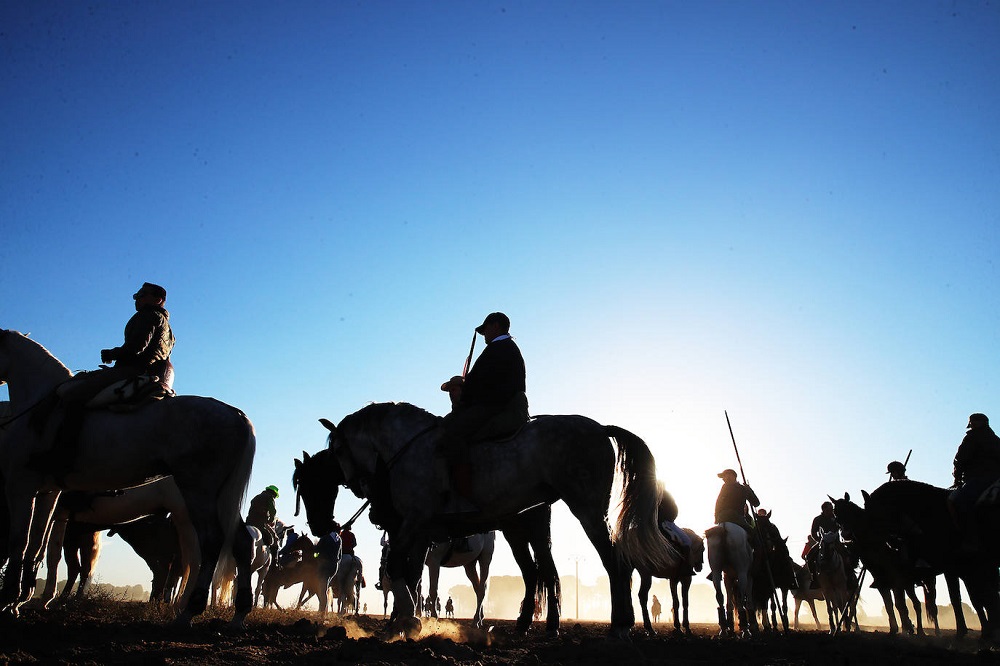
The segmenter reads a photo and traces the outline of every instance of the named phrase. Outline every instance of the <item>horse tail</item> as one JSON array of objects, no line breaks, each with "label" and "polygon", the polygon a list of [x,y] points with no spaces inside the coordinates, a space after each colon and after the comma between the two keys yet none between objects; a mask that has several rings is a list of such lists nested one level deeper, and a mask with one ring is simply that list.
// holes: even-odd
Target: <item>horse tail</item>
[{"label": "horse tail", "polygon": [[243,412],[236,409],[239,421],[238,426],[243,430],[242,442],[235,465],[219,492],[217,503],[217,513],[220,524],[224,531],[224,540],[217,567],[225,571],[235,571],[237,562],[234,553],[234,539],[244,524],[241,515],[241,509],[248,490],[256,446],[255,431],[251,422]]},{"label": "horse tail", "polygon": [[656,475],[655,460],[645,442],[633,433],[616,426],[605,426],[605,432],[617,442],[617,466],[623,477],[621,509],[612,534],[612,541],[617,547],[618,556],[633,567],[655,572],[675,568],[683,563],[681,555],[660,532],[657,520],[657,514],[660,498]]}]

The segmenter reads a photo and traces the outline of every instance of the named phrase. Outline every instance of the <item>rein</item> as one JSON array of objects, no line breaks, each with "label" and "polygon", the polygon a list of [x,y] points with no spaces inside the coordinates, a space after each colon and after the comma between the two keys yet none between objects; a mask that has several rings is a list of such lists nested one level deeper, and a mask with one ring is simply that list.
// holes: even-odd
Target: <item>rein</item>
[{"label": "rein", "polygon": [[11,424],[40,406],[48,397],[47,395],[30,406],[26,408],[19,413],[9,418],[1,424],[0,422],[0,429],[6,429]]},{"label": "rein", "polygon": [[[398,451],[386,462],[386,467],[390,470],[399,457],[418,439],[439,426],[436,422],[419,432],[402,445]],[[366,510],[371,503],[371,499],[367,499],[359,509],[355,513],[344,525],[352,525],[355,520]],[[298,515],[298,507],[295,514]],[[297,508],[298,506],[298,495],[297,497]]]}]

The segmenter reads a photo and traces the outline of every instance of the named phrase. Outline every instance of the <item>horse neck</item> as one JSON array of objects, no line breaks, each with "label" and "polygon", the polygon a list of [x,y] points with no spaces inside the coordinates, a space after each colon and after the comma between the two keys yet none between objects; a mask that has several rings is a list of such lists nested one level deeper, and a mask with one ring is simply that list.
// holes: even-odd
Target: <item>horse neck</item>
[{"label": "horse neck", "polygon": [[10,398],[14,409],[19,410],[33,404],[50,392],[58,385],[72,376],[72,372],[42,346],[27,337],[8,332],[5,336],[8,341],[7,346],[11,357],[9,374],[7,381]]}]

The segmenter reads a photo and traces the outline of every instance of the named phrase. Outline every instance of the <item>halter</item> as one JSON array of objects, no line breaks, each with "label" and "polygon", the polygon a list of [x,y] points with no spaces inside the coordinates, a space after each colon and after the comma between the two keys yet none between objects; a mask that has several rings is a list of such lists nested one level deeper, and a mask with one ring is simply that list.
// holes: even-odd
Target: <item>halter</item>
[{"label": "halter", "polygon": [[[387,469],[391,469],[394,464],[401,455],[408,449],[411,444],[424,435],[438,427],[438,423],[434,423],[419,432],[402,445],[398,451],[386,462]],[[366,500],[350,519],[342,525],[350,525],[367,509],[371,502],[370,498]],[[294,515],[298,515],[300,492],[296,491],[296,511]]]}]

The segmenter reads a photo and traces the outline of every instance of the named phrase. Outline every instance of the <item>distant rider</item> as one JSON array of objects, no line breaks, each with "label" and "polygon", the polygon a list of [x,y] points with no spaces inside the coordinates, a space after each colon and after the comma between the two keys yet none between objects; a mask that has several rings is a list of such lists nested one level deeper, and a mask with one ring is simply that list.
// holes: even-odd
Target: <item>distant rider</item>
[{"label": "distant rider", "polygon": [[251,500],[249,507],[246,521],[247,525],[255,527],[261,531],[264,543],[273,551],[277,547],[278,539],[275,531],[276,519],[276,506],[275,501],[279,496],[278,488],[273,485],[269,485]]}]

